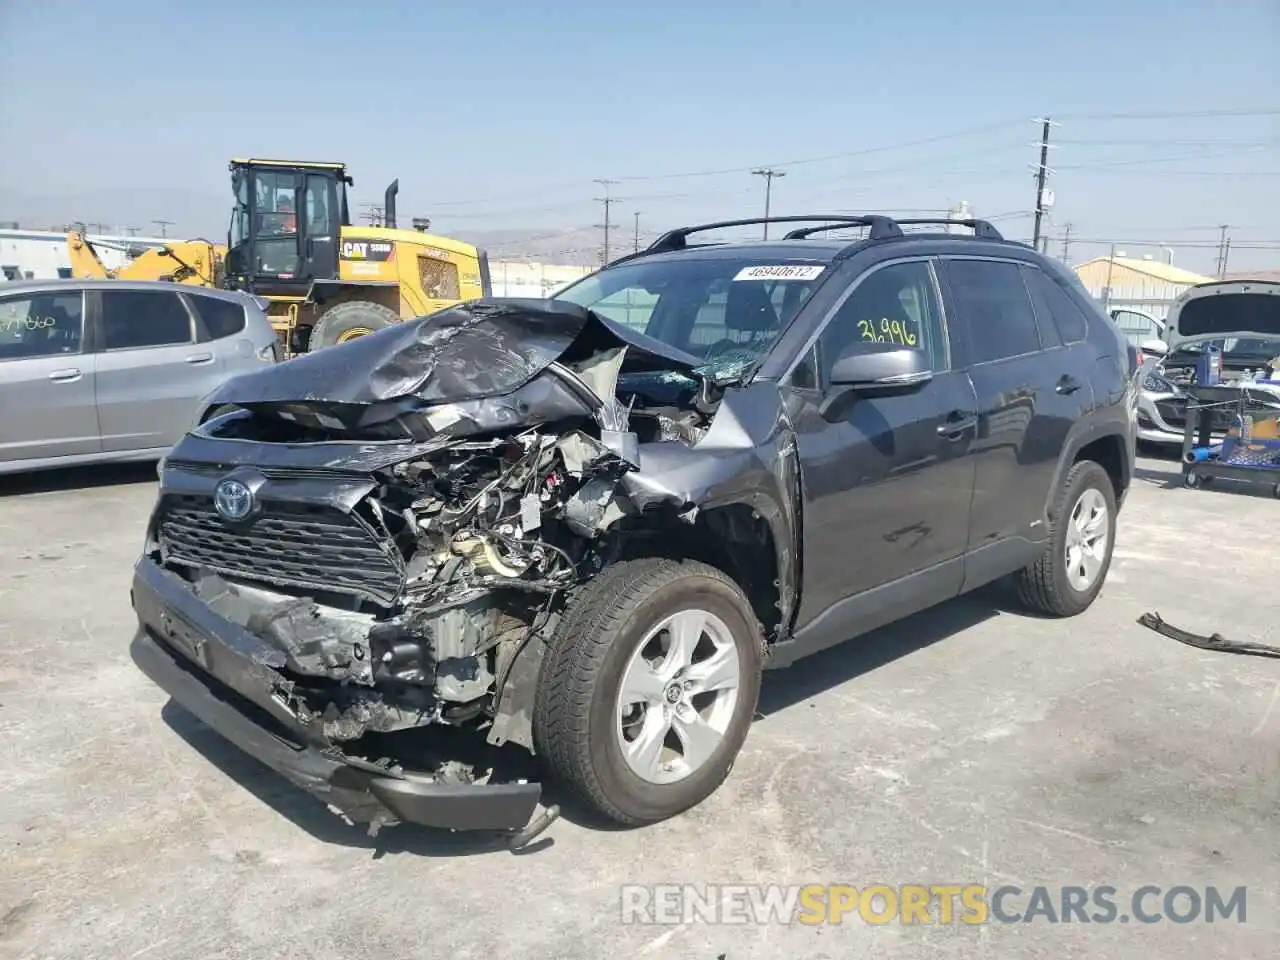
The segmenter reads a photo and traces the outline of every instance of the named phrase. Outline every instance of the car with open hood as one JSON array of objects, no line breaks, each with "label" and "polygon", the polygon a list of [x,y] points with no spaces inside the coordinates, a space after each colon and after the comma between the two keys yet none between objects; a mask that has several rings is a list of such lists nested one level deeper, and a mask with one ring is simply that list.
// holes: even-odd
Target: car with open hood
[{"label": "car with open hood", "polygon": [[[205,723],[356,822],[513,831],[525,843],[548,819],[535,817],[544,774],[568,787],[599,813],[621,824],[653,823],[700,803],[723,781],[749,731],[765,667],[778,667],[1009,574],[1029,607],[1062,617],[1086,610],[1103,586],[1133,465],[1136,353],[1067,269],[979,221],[958,222],[968,233],[915,232],[887,217],[803,216],[767,220],[799,224],[781,239],[732,243],[692,239],[759,219],[680,228],[543,300],[479,299],[232,381],[209,398],[212,414],[168,456],[131,589],[139,626],[131,650],[139,669]],[[853,229],[865,235],[842,240],[821,234]]]},{"label": "car with open hood", "polygon": [[[1198,364],[1207,347],[1221,350],[1221,383],[1247,389],[1253,394],[1273,393],[1280,402],[1280,282],[1256,280],[1214,281],[1189,288],[1174,302],[1167,317],[1164,338],[1167,349],[1163,356],[1149,356],[1143,361],[1138,412],[1140,441],[1175,446],[1183,444],[1189,399],[1188,389],[1196,382]],[[1237,413],[1229,404],[1208,411],[1212,436],[1220,440],[1235,424]]]}]

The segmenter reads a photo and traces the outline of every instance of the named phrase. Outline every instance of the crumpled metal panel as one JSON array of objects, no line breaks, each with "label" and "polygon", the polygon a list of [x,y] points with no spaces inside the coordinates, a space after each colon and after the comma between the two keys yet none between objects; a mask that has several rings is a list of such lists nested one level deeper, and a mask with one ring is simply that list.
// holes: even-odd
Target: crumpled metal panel
[{"label": "crumpled metal panel", "polygon": [[321,350],[228,381],[207,399],[212,404],[248,405],[314,401],[340,405],[371,405],[410,396],[427,405],[507,395],[525,386],[556,360],[569,364],[608,349],[627,346],[627,369],[691,369],[699,364],[698,359],[579,306],[553,300],[483,299],[468,302],[418,319],[401,323],[342,345]]}]

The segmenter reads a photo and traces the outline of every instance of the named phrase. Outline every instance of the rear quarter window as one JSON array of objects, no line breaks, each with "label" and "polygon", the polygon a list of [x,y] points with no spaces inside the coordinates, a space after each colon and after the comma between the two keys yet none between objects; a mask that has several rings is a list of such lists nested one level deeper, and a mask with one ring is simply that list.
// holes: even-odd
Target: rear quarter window
[{"label": "rear quarter window", "polygon": [[210,339],[219,339],[236,335],[244,331],[246,324],[245,308],[240,304],[218,298],[195,295],[192,299],[208,333]]},{"label": "rear quarter window", "polygon": [[1060,341],[1068,345],[1078,343],[1086,339],[1088,334],[1088,320],[1085,313],[1063,286],[1038,268],[1027,268],[1025,272],[1037,305],[1048,312]]}]

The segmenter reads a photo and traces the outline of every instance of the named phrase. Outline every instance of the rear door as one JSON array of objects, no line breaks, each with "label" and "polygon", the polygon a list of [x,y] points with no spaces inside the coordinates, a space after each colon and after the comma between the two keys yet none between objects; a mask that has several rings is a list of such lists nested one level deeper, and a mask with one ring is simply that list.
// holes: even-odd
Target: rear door
[{"label": "rear door", "polygon": [[95,356],[87,351],[84,300],[82,291],[48,292],[0,296],[0,464],[97,453],[101,448],[95,402]]},{"label": "rear door", "polygon": [[104,451],[135,451],[169,447],[180,438],[196,416],[199,399],[222,380],[223,363],[210,343],[197,343],[196,320],[178,290],[102,290],[98,296],[102,352],[98,355],[97,402]]},{"label": "rear door", "polygon": [[1046,497],[1069,431],[1092,399],[1087,371],[1074,363],[1074,349],[1066,347],[1050,322],[1043,333],[1020,263],[1008,259],[940,257],[950,303],[949,313],[957,322],[964,339],[969,375],[977,398],[978,430],[972,449],[976,462],[975,492],[970,518],[969,550],[979,550],[1007,540],[1033,542],[1044,538]]}]

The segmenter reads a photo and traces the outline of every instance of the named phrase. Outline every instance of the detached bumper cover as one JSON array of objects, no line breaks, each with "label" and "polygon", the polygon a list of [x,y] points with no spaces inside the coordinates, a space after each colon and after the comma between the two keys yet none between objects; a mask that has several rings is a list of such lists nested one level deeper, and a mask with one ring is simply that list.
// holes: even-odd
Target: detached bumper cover
[{"label": "detached bumper cover", "polygon": [[420,773],[381,774],[359,760],[347,758],[314,730],[307,729],[275,692],[275,668],[283,664],[283,654],[201,604],[181,580],[145,558],[136,566],[132,594],[140,626],[129,650],[136,666],[180,705],[233,744],[356,822],[375,824],[402,822],[458,830],[517,830],[527,825],[541,797],[538,783],[506,783],[482,785],[444,784]]}]

